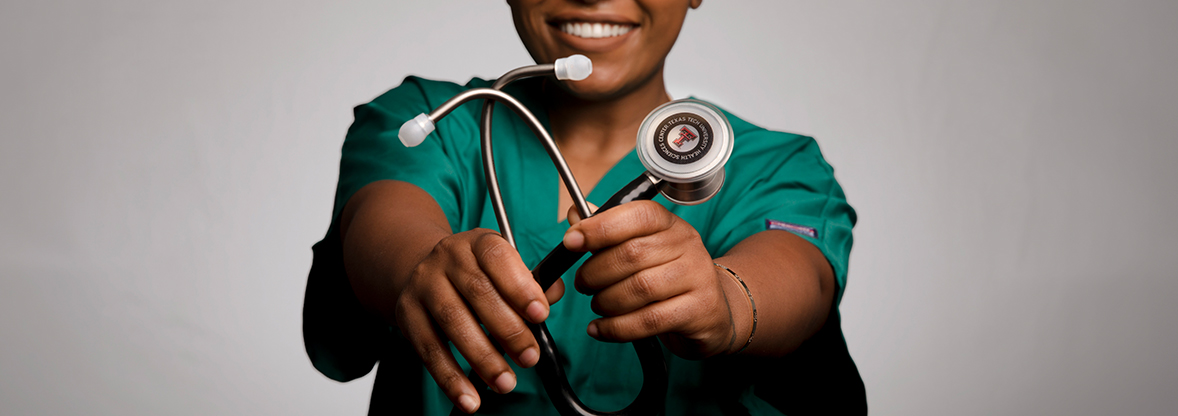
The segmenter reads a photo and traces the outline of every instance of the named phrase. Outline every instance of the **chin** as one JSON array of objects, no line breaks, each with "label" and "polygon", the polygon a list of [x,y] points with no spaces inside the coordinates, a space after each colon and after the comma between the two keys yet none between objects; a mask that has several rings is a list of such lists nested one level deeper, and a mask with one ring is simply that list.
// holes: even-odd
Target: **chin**
[{"label": "chin", "polygon": [[620,96],[624,93],[624,89],[607,82],[591,82],[585,80],[577,82],[560,82],[561,88],[569,94],[579,99],[590,101],[599,101],[606,100]]},{"label": "chin", "polygon": [[568,93],[576,98],[588,101],[599,101],[612,99],[625,95],[638,87],[642,83],[626,83],[626,77],[616,71],[602,70],[595,69],[594,73],[586,80],[571,82],[561,82],[561,88]]}]

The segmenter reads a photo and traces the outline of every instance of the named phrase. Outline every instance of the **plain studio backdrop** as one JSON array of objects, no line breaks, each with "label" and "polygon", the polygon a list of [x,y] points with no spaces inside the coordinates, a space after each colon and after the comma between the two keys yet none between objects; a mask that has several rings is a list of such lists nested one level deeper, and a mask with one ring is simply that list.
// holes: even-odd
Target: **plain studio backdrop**
[{"label": "plain studio backdrop", "polygon": [[[1178,184],[1178,3],[1172,0],[1080,0],[708,1],[690,15],[666,70],[673,97],[704,97],[761,126],[814,135],[859,215],[842,313],[847,341],[866,383],[871,412],[878,415],[1109,414],[1173,414],[1178,385]],[[46,1],[14,0],[0,8],[0,414],[170,414],[364,414],[373,376],[341,385],[314,371],[303,351],[300,313],[312,246],[328,229],[342,140],[355,105],[369,101],[410,74],[465,83],[471,76],[492,77],[532,61],[520,44],[504,1]]]}]

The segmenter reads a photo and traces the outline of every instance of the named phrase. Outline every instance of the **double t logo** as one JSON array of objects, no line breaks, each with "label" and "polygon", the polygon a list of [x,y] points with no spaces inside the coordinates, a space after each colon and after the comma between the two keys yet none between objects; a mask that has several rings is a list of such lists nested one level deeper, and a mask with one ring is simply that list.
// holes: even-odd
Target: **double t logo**
[{"label": "double t logo", "polygon": [[686,125],[680,128],[679,137],[672,142],[678,147],[682,147],[684,143],[693,140],[697,138],[696,134],[692,133]]}]

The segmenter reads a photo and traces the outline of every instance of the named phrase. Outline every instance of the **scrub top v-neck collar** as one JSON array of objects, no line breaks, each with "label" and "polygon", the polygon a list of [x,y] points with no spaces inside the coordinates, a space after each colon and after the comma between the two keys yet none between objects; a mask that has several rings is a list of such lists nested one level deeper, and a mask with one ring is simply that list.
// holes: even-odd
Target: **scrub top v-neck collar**
[{"label": "scrub top v-neck collar", "polygon": [[[532,259],[525,252],[525,243],[537,256],[543,256],[560,241],[569,226],[568,220],[557,221],[560,185],[560,177],[544,147],[522,120],[512,114],[504,120],[498,116],[511,111],[497,105],[495,133],[496,164],[509,217],[521,254],[531,268],[540,257]],[[587,201],[597,206],[603,205],[614,193],[645,171],[633,148],[613,166],[607,172],[586,196]],[[546,130],[552,131],[548,113],[542,104],[540,93],[541,82],[521,82],[508,88],[520,101],[534,113]],[[508,160],[499,156],[512,148],[518,151],[516,160]],[[506,120],[510,120],[509,126],[499,127]],[[511,139],[518,143],[503,143]]]}]

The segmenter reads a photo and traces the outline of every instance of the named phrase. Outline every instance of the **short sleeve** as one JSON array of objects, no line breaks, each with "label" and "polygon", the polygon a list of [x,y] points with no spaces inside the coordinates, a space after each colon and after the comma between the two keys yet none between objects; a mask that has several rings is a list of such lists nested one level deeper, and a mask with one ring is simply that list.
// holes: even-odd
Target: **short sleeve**
[{"label": "short sleeve", "polygon": [[332,379],[347,381],[367,374],[379,358],[382,349],[396,339],[385,324],[364,310],[353,293],[344,268],[338,227],[340,215],[349,199],[364,186],[380,180],[399,180],[419,186],[435,199],[455,229],[460,218],[462,182],[458,179],[474,168],[457,163],[455,137],[469,137],[473,123],[469,117],[452,117],[439,124],[438,130],[417,147],[406,148],[397,137],[400,125],[465,88],[455,84],[409,77],[400,85],[368,103],[354,108],[355,119],[348,131],[341,151],[340,174],[330,228],[325,238],[313,247],[314,256],[304,300],[303,329],[306,350],[315,368]]},{"label": "short sleeve", "polygon": [[841,187],[835,179],[833,169],[823,158],[816,142],[809,137],[758,129],[741,132],[738,127],[736,149],[727,166],[725,187],[722,191],[717,209],[725,214],[715,223],[710,237],[723,253],[749,236],[762,231],[774,229],[792,232],[813,244],[823,253],[832,267],[838,286],[836,301],[840,300],[847,283],[847,266],[852,243],[852,228],[856,221],[856,213],[848,203]]},{"label": "short sleeve", "polygon": [[399,86],[369,103],[355,107],[354,112],[355,121],[349,129],[342,148],[339,183],[337,189],[332,225],[336,225],[343,208],[352,195],[368,184],[382,180],[398,180],[414,184],[429,193],[452,221],[458,217],[458,205],[460,187],[458,169],[448,155],[446,143],[436,137],[428,137],[421,145],[411,148],[405,147],[397,137],[401,124],[431,109],[421,80],[411,77]]}]

